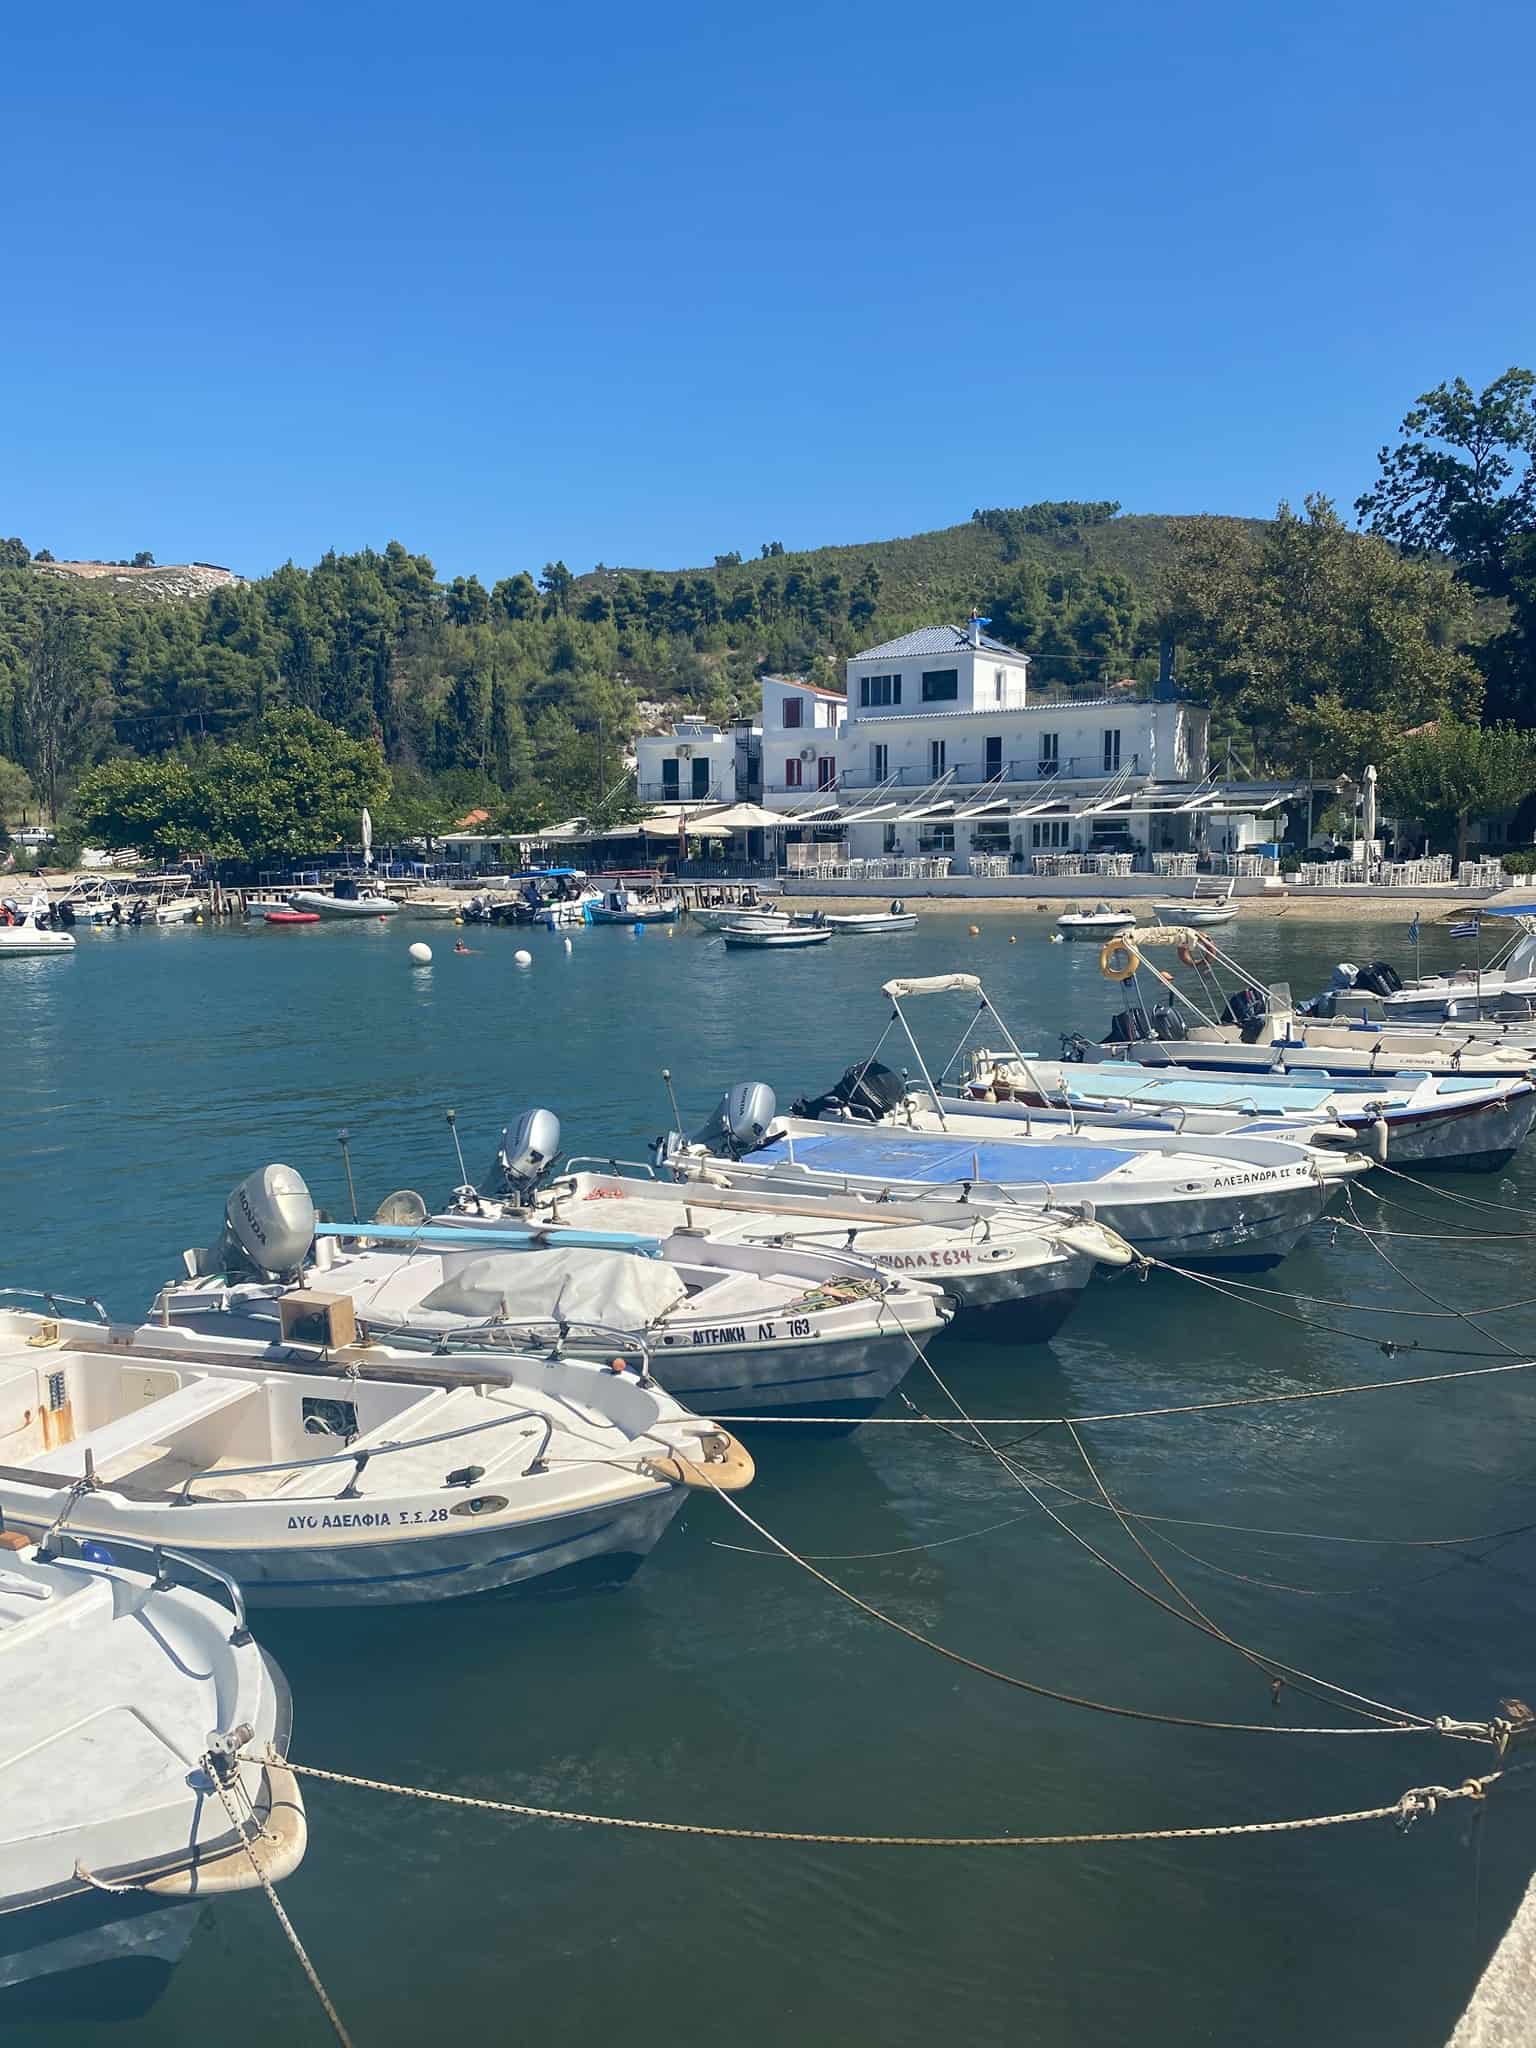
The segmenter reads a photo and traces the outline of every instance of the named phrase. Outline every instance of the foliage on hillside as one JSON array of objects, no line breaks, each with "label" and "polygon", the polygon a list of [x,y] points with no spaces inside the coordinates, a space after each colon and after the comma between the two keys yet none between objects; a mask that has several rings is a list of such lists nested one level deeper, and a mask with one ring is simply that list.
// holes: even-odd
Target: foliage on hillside
[{"label": "foliage on hillside", "polygon": [[21,764],[55,812],[84,770],[106,760],[192,752],[242,739],[273,708],[311,710],[353,739],[376,738],[395,777],[390,824],[416,830],[478,803],[510,822],[534,822],[619,801],[622,753],[642,697],[721,716],[755,705],[761,668],[803,671],[836,682],[842,657],[857,647],[979,606],[1035,653],[1044,684],[1089,687],[1155,660],[1156,584],[1111,563],[1158,545],[1143,531],[1159,522],[1111,521],[1086,534],[1052,506],[1040,533],[1025,532],[1030,508],[1022,508],[1005,536],[982,522],[869,548],[774,554],[681,575],[606,570],[578,579],[560,562],[486,586],[474,576],[438,583],[431,562],[399,544],[296,566],[180,604],[141,604],[101,585],[0,568],[0,749]]}]

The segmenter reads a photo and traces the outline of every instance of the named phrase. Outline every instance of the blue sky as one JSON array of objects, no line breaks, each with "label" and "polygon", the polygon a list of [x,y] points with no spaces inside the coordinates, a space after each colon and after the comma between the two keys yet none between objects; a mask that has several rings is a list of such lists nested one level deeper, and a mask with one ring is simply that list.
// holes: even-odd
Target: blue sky
[{"label": "blue sky", "polygon": [[1536,9],[1474,0],[1450,17],[1418,0],[1257,8],[1192,0],[1082,7],[785,0],[771,10],[698,5],[390,8],[288,1],[108,8],[13,9],[0,68],[0,362],[0,530],[64,554],[214,559],[247,572],[398,537],[451,573],[497,575],[545,561],[679,566],[777,538],[790,547],[885,537],[963,520],[974,505],[1113,496],[1131,510],[1264,512],[1317,488],[1352,501],[1413,396],[1455,373],[1479,383],[1536,354],[1528,81],[1536,64]]}]

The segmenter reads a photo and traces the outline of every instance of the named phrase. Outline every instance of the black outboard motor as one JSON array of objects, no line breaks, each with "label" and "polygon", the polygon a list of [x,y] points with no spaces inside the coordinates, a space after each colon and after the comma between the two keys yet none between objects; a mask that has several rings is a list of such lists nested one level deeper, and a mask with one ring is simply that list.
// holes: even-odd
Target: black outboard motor
[{"label": "black outboard motor", "polygon": [[1188,1026],[1182,1014],[1173,1006],[1166,1004],[1154,1005],[1151,1015],[1154,1034],[1160,1040],[1185,1040],[1188,1036]]},{"label": "black outboard motor", "polygon": [[1403,982],[1390,963],[1383,961],[1372,961],[1356,971],[1354,987],[1382,997],[1387,996],[1401,989]]},{"label": "black outboard motor", "polygon": [[860,1121],[879,1121],[900,1106],[906,1096],[907,1086],[904,1077],[879,1062],[871,1061],[846,1070],[832,1089],[815,1098],[800,1098],[792,1104],[792,1114],[810,1118],[847,1116]]},{"label": "black outboard motor", "polygon": [[1128,1044],[1150,1039],[1155,1036],[1148,1014],[1144,1008],[1136,1006],[1117,1013],[1111,1018],[1107,1039],[1109,1043]]},{"label": "black outboard motor", "polygon": [[1245,1027],[1257,1022],[1264,1016],[1266,1008],[1264,997],[1257,990],[1242,988],[1233,992],[1228,1001],[1222,1014],[1221,1021],[1226,1024]]},{"label": "black outboard motor", "polygon": [[776,1098],[771,1087],[763,1083],[739,1083],[727,1091],[706,1123],[693,1140],[711,1153],[736,1159],[753,1150],[762,1143],[777,1112]]}]

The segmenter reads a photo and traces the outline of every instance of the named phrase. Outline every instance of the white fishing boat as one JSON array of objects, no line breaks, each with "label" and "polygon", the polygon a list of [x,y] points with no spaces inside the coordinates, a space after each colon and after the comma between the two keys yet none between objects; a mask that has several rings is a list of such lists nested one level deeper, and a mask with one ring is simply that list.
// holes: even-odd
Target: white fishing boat
[{"label": "white fishing boat", "polygon": [[1223,926],[1236,920],[1239,905],[1233,900],[1237,878],[1196,877],[1189,897],[1173,901],[1154,903],[1154,913],[1160,923],[1205,929]]},{"label": "white fishing boat", "polygon": [[[1204,934],[1184,927],[1136,927],[1105,946],[1100,969],[1127,994],[1126,1007],[1116,1013],[1097,1052],[1150,1065],[1248,1073],[1330,1074],[1340,1077],[1421,1074],[1522,1079],[1536,1072],[1536,1027],[1505,1024],[1414,1026],[1320,1021],[1297,1011],[1286,983],[1264,986]],[[1181,988],[1170,971],[1143,957],[1157,948],[1174,949],[1179,962],[1195,975],[1198,998]],[[1088,1058],[1096,1055],[1084,1039],[1077,1048]],[[1223,975],[1233,984],[1230,993],[1220,985]]]},{"label": "white fishing boat", "polygon": [[[1513,935],[1494,945],[1486,962],[1479,958],[1445,973],[1403,979],[1391,962],[1380,960],[1359,965],[1344,960],[1335,965],[1329,987],[1303,1007],[1317,1018],[1430,1025],[1469,1024],[1484,1019],[1529,1026],[1536,1021],[1536,903],[1506,906],[1491,906],[1451,919],[1456,930],[1482,950],[1482,926],[1486,919],[1513,921]],[[1417,919],[1410,932],[1417,942]]]},{"label": "white fishing boat", "polygon": [[1394,1164],[1493,1172],[1506,1166],[1536,1123],[1536,1087],[1528,1081],[1457,1075],[1383,1076],[1372,1083],[1326,1075],[1226,1076],[1177,1067],[1140,1068],[1123,1062],[1078,1064],[978,1049],[967,1063],[964,1094],[977,1101],[1010,1104],[1020,1116],[1128,1127],[1144,1124],[1207,1134],[1304,1137],[1336,1124],[1341,1141]]},{"label": "white fishing boat", "polygon": [[726,947],[733,949],[782,950],[801,948],[825,943],[833,936],[829,925],[763,919],[725,925],[720,933]]},{"label": "white fishing boat", "polygon": [[246,919],[259,921],[270,915],[286,912],[292,907],[289,892],[268,892],[246,895],[245,902]]},{"label": "white fishing boat", "polygon": [[459,921],[469,898],[464,891],[436,891],[420,890],[403,897],[398,906],[400,913],[407,916],[445,921]]},{"label": "white fishing boat", "polygon": [[1057,930],[1069,941],[1102,941],[1114,937],[1134,924],[1135,918],[1131,909],[1117,910],[1101,899],[1092,911],[1064,913],[1056,919]]},{"label": "white fishing boat", "polygon": [[1087,1130],[1029,1133],[978,1117],[931,1112],[932,1126],[919,1115],[899,1126],[778,1115],[772,1089],[759,1084],[739,1084],[725,1096],[708,1126],[690,1141],[675,1133],[658,1145],[658,1161],[681,1179],[711,1173],[726,1159],[731,1185],[747,1191],[764,1182],[782,1191],[842,1199],[851,1193],[897,1200],[942,1199],[986,1206],[1004,1203],[1102,1222],[1138,1251],[1182,1263],[1260,1270],[1275,1264],[1299,1242],[1344,1182],[1369,1169],[1361,1154],[1283,1140]]},{"label": "white fishing boat", "polygon": [[853,935],[889,933],[914,929],[918,922],[916,914],[908,912],[903,901],[898,898],[892,901],[888,910],[882,912],[830,913],[826,915],[826,924],[835,933]]},{"label": "white fishing boat", "polygon": [[116,882],[103,880],[86,880],[77,882],[56,901],[55,911],[64,925],[98,926],[121,920],[123,912],[122,890]]},{"label": "white fishing boat", "polygon": [[584,920],[594,924],[615,925],[672,922],[680,916],[682,908],[681,897],[669,894],[642,894],[624,887],[601,893],[598,901],[588,904]]},{"label": "white fishing boat", "polygon": [[545,1121],[543,1143],[529,1148],[530,1116],[504,1132],[492,1172],[482,1188],[460,1187],[448,1212],[432,1220],[477,1228],[500,1222],[520,1232],[611,1227],[662,1238],[693,1231],[717,1243],[741,1243],[857,1256],[880,1268],[937,1284],[953,1298],[962,1317],[981,1319],[987,1332],[1029,1343],[1048,1339],[1072,1310],[1096,1267],[1128,1264],[1131,1250],[1103,1226],[1003,1211],[968,1213],[946,1203],[805,1202],[760,1186],[744,1193],[733,1188],[724,1170],[683,1183],[659,1177],[648,1164],[572,1160],[557,1176],[547,1174],[558,1147],[558,1125],[549,1112],[532,1113]]},{"label": "white fishing boat", "polygon": [[32,957],[72,953],[75,948],[75,940],[70,932],[51,929],[46,922],[50,914],[47,896],[39,892],[25,907],[15,922],[0,922],[0,957]]},{"label": "white fishing boat", "polygon": [[[126,2017],[151,2005],[188,1943],[208,1898],[284,1880],[299,1864],[306,1846],[306,1814],[296,1781],[282,1765],[291,1726],[288,1691],[280,1670],[249,1635],[239,1589],[171,1549],[152,1554],[89,1533],[90,1515],[76,1512],[82,1530],[55,1531],[40,1549],[14,1528],[0,1537],[0,1794],[0,2021],[14,2025],[74,2015]],[[44,1348],[34,1358],[52,1370],[58,1353]]]},{"label": "white fishing boat", "polygon": [[604,1332],[591,1357],[562,1351],[555,1327],[537,1358],[499,1326],[444,1328],[386,1343],[362,1327],[347,1294],[314,1284],[327,1270],[301,1264],[314,1246],[314,1211],[301,1178],[270,1166],[232,1192],[219,1245],[187,1257],[188,1278],[162,1288],[146,1324],[117,1327],[12,1309],[0,1313],[0,1515],[9,1529],[87,1528],[101,1542],[167,1543],[237,1580],[253,1603],[292,1606],[410,1603],[532,1585],[627,1576],[660,1538],[691,1485],[745,1485],[752,1465],[727,1434],[681,1407],[646,1370],[647,1343],[630,1345],[637,1371],[612,1364],[622,1345]]},{"label": "white fishing boat", "polygon": [[287,908],[315,912],[323,919],[359,919],[388,917],[399,909],[399,905],[369,882],[358,883],[354,878],[338,877],[331,891],[296,889],[289,893]]},{"label": "white fishing boat", "polygon": [[739,900],[733,903],[689,907],[687,915],[690,921],[707,930],[718,930],[735,923],[771,920],[788,923],[788,917],[776,900],[762,896],[754,887],[749,886],[743,891]]}]

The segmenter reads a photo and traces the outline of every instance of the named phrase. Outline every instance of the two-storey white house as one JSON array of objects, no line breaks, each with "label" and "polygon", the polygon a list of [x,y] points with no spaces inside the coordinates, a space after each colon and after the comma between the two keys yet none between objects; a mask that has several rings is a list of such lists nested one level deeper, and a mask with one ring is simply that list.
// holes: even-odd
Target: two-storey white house
[{"label": "two-storey white house", "polygon": [[808,793],[831,790],[837,783],[842,765],[839,743],[849,705],[842,694],[781,676],[762,677],[761,784],[764,802],[772,809],[793,809]]},{"label": "two-storey white house", "polygon": [[737,795],[738,734],[735,728],[720,728],[702,720],[684,718],[665,733],[639,736],[634,742],[638,796],[646,802],[687,804],[732,803]]}]

